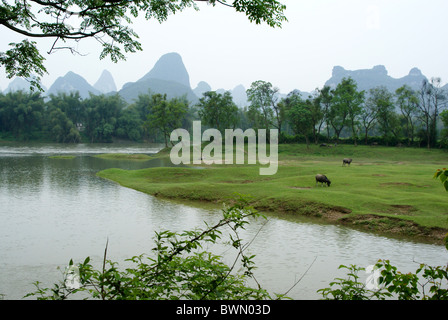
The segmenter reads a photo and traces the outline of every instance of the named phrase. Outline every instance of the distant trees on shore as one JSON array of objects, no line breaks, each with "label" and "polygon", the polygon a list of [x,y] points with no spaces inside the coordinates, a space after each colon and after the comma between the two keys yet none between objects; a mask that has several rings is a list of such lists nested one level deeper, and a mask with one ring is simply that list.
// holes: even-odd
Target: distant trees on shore
[{"label": "distant trees on shore", "polygon": [[405,84],[394,92],[390,92],[385,86],[379,86],[366,91],[358,90],[356,82],[350,78],[345,78],[334,88],[325,86],[306,97],[301,96],[299,92],[293,91],[282,99],[274,98],[267,99],[264,108],[258,108],[251,97],[269,97],[276,94],[276,90],[270,83],[254,82],[248,91],[250,104],[247,111],[253,124],[257,124],[252,119],[262,118],[265,126],[281,129],[280,142],[286,143],[293,142],[320,143],[320,142],[386,145],[432,147],[448,147],[448,93],[441,88],[441,81],[439,77],[423,81],[419,89],[415,91]]},{"label": "distant trees on shore", "polygon": [[193,105],[185,97],[168,99],[166,95],[149,93],[140,95],[134,103],[128,104],[118,95],[93,95],[83,100],[78,93],[62,93],[44,98],[39,92],[18,92],[0,93],[0,138],[12,140],[41,140],[67,143],[90,142],[110,142],[120,139],[136,141],[162,142],[168,145],[170,131],[179,128],[191,129],[192,120],[202,120],[205,129],[208,125],[219,130],[239,128],[244,130],[249,128],[260,129],[278,128],[280,143],[344,143],[417,146],[430,148],[437,147],[448,147],[448,93],[441,89],[439,77],[424,81],[417,91],[405,85],[392,92],[382,86],[373,88],[366,92],[358,90],[356,82],[350,78],[345,78],[334,88],[323,86],[305,98],[296,90],[281,98],[278,89],[270,83],[261,80],[254,82],[247,91],[248,105],[239,109],[233,102],[230,92],[218,93],[213,91],[205,92],[197,104]]}]

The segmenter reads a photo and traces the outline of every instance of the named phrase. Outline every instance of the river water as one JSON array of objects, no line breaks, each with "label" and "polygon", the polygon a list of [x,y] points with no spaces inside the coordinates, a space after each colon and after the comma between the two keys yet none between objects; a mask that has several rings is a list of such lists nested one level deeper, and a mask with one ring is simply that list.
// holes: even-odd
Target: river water
[{"label": "river water", "polygon": [[[92,156],[102,153],[155,153],[161,146],[142,144],[82,144],[72,145],[52,144],[0,143],[0,292],[4,299],[21,299],[26,294],[34,290],[33,282],[40,281],[46,288],[61,279],[62,271],[70,259],[80,263],[89,255],[93,262],[101,262],[107,240],[108,244],[108,258],[119,263],[130,257],[151,251],[154,232],[162,230],[182,231],[204,226],[204,221],[210,223],[217,222],[221,217],[221,208],[213,205],[201,205],[163,200],[119,185],[96,176],[96,172],[108,168],[134,169],[172,165],[157,159],[146,161],[121,161],[100,159]],[[448,261],[448,253],[442,246],[389,238],[356,231],[345,227],[323,224],[296,218],[267,214],[267,220],[261,219],[252,222],[241,235],[247,242],[252,241],[248,250],[255,255],[256,268],[255,273],[258,282],[272,293],[284,293],[289,290],[288,296],[297,299],[319,299],[318,289],[328,287],[333,278],[345,275],[345,271],[337,270],[340,264],[366,267],[373,264],[379,259],[388,259],[403,272],[415,271],[420,261],[432,265],[445,265]],[[74,159],[54,159],[51,155],[75,155]],[[232,261],[232,256],[226,252],[215,252]],[[300,279],[299,283],[290,289]]]}]

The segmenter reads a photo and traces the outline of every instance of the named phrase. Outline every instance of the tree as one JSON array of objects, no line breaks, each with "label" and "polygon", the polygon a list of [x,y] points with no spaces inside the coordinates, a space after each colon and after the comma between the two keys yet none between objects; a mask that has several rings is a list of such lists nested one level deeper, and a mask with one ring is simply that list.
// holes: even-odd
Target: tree
[{"label": "tree", "polygon": [[380,132],[382,133],[383,138],[386,142],[390,140],[391,136],[398,138],[399,134],[399,126],[398,119],[397,115],[394,110],[395,108],[393,100],[393,95],[389,92],[387,88],[383,86],[379,86],[369,90],[369,94],[368,103],[372,105],[372,108],[375,108]]},{"label": "tree", "polygon": [[358,92],[356,82],[351,78],[343,78],[341,82],[337,86],[333,93],[333,97],[332,101],[335,114],[333,118],[334,128],[337,134],[337,140],[339,137],[340,133],[345,125],[349,125],[352,130],[352,136],[354,140],[354,144],[357,145],[357,134],[356,130],[357,126],[357,119],[360,114],[362,109],[361,106],[364,100],[364,91]]},{"label": "tree", "polygon": [[144,123],[147,121],[150,109],[153,102],[152,95],[150,91],[149,90],[147,94],[139,94],[137,99],[135,101],[131,106],[136,112],[139,116],[139,118],[142,122],[142,137],[145,138],[149,138],[149,127]]},{"label": "tree", "polygon": [[[0,66],[4,66],[7,77],[10,79],[15,76],[27,79],[30,83],[31,89],[38,88],[41,92],[43,90],[40,84],[40,79],[47,71],[44,65],[45,58],[42,56],[36,46],[37,42],[26,39],[19,43],[12,43],[8,44],[13,47],[5,52],[0,52]],[[2,10],[0,12],[0,24],[3,18]]]},{"label": "tree", "polygon": [[5,95],[1,94],[0,103],[0,117],[1,131],[8,131],[12,133],[16,139],[28,140],[33,137],[35,133],[42,131],[43,117],[45,104],[43,98],[39,92],[30,92],[18,91],[16,92],[9,92]]},{"label": "tree", "polygon": [[83,39],[92,38],[98,41],[102,48],[100,60],[108,56],[115,62],[125,59],[125,54],[143,50],[137,34],[130,26],[133,20],[142,14],[147,20],[155,19],[161,23],[167,20],[168,16],[182,11],[191,7],[199,11],[196,1],[206,2],[214,6],[219,4],[231,7],[237,12],[245,13],[249,21],[259,24],[263,22],[272,27],[279,27],[286,19],[283,12],[287,7],[276,0],[233,0],[231,4],[224,0],[136,0],[132,1],[124,0],[90,0],[86,1],[76,0],[65,1],[55,0],[19,0],[9,1],[3,0],[0,9],[0,25],[26,38],[20,43],[10,43],[11,48],[5,52],[0,52],[0,65],[4,67],[8,78],[19,76],[29,79],[33,88],[39,87],[40,79],[46,71],[44,64],[45,59],[40,53],[35,42],[27,38],[39,39],[48,38],[54,40],[49,52],[61,49],[67,49],[76,52],[74,43]]},{"label": "tree", "polygon": [[170,135],[173,130],[181,127],[183,121],[183,117],[188,113],[188,102],[181,98],[174,98],[168,101],[165,93],[164,95],[158,94],[152,95],[152,102],[149,107],[149,114],[145,125],[151,130],[156,131],[160,131],[164,137],[165,145],[167,148]]},{"label": "tree", "polygon": [[218,130],[223,133],[226,128],[233,129],[237,122],[238,108],[234,103],[230,92],[228,91],[222,94],[217,93],[214,91],[209,91],[204,93],[197,106],[199,108],[198,113],[202,121],[206,124]]},{"label": "tree", "polygon": [[332,96],[330,107],[328,111],[328,120],[333,129],[336,136],[336,141],[339,142],[339,138],[343,128],[347,125],[347,120],[348,112],[347,105],[338,97],[336,97],[336,90],[334,90]]},{"label": "tree", "polygon": [[238,112],[237,119],[238,123],[236,127],[239,128],[240,128],[244,131],[249,128],[251,128],[249,116],[248,106],[244,106],[243,108],[238,108]]},{"label": "tree", "polygon": [[396,97],[398,105],[402,114],[405,119],[406,123],[405,124],[405,128],[406,136],[408,140],[408,147],[414,142],[415,126],[415,118],[417,113],[418,107],[418,97],[414,91],[407,85],[403,85],[402,87],[398,88],[395,92]]},{"label": "tree", "polygon": [[305,101],[301,98],[299,93],[296,91],[292,91],[283,101],[285,108],[285,113],[289,123],[290,123],[291,127],[295,134],[300,134],[304,135],[308,149],[309,147],[309,137],[313,132],[313,122],[312,120],[313,116],[312,111],[313,107],[313,103],[308,99]]},{"label": "tree", "polygon": [[56,95],[50,93],[50,99],[47,103],[49,108],[53,107],[58,108],[76,125],[82,125],[86,120],[86,114],[85,105],[82,100],[78,91],[74,92],[67,93],[63,92],[60,92]]},{"label": "tree", "polygon": [[60,110],[62,109],[56,108],[52,108],[49,115],[50,129],[53,139],[57,142],[68,142],[75,143],[80,142],[81,138],[80,134],[76,127],[71,120],[67,117],[65,113]]},{"label": "tree", "polygon": [[142,139],[143,131],[143,122],[140,118],[137,110],[132,106],[130,106],[123,111],[118,119],[116,132],[118,137],[135,141],[139,141]]},{"label": "tree", "polygon": [[116,130],[117,121],[120,116],[121,112],[125,105],[125,103],[121,97],[117,94],[111,96],[101,95],[90,95],[90,98],[84,101],[87,117],[85,128],[86,133],[92,142],[111,142]]},{"label": "tree", "polygon": [[320,95],[319,95],[315,97],[314,98],[310,97],[311,105],[311,115],[313,130],[314,144],[318,144],[319,140],[319,136],[323,125],[325,121],[325,109],[322,108],[322,103]]},{"label": "tree", "polygon": [[360,123],[364,131],[365,144],[367,145],[368,143],[368,136],[369,132],[375,125],[377,121],[377,116],[378,110],[376,106],[371,99],[367,99],[367,100],[363,107],[359,117],[360,119]]},{"label": "tree", "polygon": [[333,92],[329,86],[325,86],[321,89],[317,89],[318,96],[316,98],[316,103],[318,103],[321,105],[322,115],[323,116],[320,124],[319,127],[324,123],[326,124],[327,136],[328,141],[330,138],[330,112],[333,99]]},{"label": "tree", "polygon": [[440,144],[441,142],[441,147],[447,147],[448,145],[448,110],[444,110],[440,113],[440,117],[444,126],[444,127],[441,131],[441,139]]},{"label": "tree", "polygon": [[447,97],[446,95],[440,87],[441,79],[439,78],[432,78],[430,81],[424,80],[418,93],[419,99],[418,107],[419,109],[419,118],[422,122],[424,126],[423,130],[424,130],[426,137],[426,141],[428,149],[435,145],[437,134],[437,120],[441,109],[445,106]]},{"label": "tree", "polygon": [[278,95],[279,89],[275,87],[274,88],[270,82],[259,80],[252,83],[250,88],[247,91],[248,100],[250,103],[250,107],[252,115],[258,114],[259,117],[263,124],[265,130],[269,130],[273,126],[277,127],[280,135],[281,129],[282,116],[281,105],[277,105],[278,99]]}]

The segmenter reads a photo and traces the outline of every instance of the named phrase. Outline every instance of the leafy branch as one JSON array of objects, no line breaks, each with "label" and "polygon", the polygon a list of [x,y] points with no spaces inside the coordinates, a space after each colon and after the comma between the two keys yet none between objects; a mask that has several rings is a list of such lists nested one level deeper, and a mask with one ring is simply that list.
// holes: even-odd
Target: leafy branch
[{"label": "leafy branch", "polygon": [[442,183],[446,191],[448,191],[448,170],[445,168],[444,167],[441,171],[441,169],[437,169],[437,170],[434,175],[435,180],[436,179],[439,179]]},{"label": "leafy branch", "polygon": [[[56,284],[51,288],[42,288],[39,282],[35,282],[36,290],[26,296],[36,296],[40,300],[48,300],[67,299],[78,293],[94,299],[111,300],[152,299],[272,299],[266,290],[262,289],[256,280],[253,273],[254,266],[253,255],[246,255],[245,251],[246,247],[239,236],[239,231],[247,225],[249,218],[256,218],[261,216],[254,208],[248,205],[248,199],[244,196],[239,196],[232,205],[223,209],[223,218],[214,225],[201,229],[186,231],[180,233],[168,231],[156,232],[153,254],[136,256],[125,261],[132,262],[133,267],[127,268],[123,271],[118,268],[118,264],[107,259],[107,244],[104,254],[103,263],[100,269],[95,269],[90,263],[90,258],[86,258],[84,262],[75,266],[71,260],[68,266],[70,270],[76,269],[78,282],[75,286],[68,279],[67,273],[61,282]],[[222,227],[229,227],[232,233],[229,237],[231,246],[237,250],[237,255],[231,267],[222,262],[222,257],[202,250],[205,243],[216,244],[221,238],[223,234]],[[245,283],[251,278],[258,284],[257,288],[248,287]],[[237,271],[238,260],[242,269]]]},{"label": "leafy branch", "polygon": [[384,300],[388,299],[407,300],[448,300],[448,289],[446,289],[448,282],[448,266],[438,266],[434,267],[423,264],[420,264],[415,273],[401,273],[387,260],[379,260],[374,268],[379,271],[377,281],[377,288],[372,288],[368,287],[365,282],[361,282],[359,272],[367,270],[354,265],[348,266],[341,265],[340,268],[348,269],[347,278],[337,278],[330,283],[330,287],[318,290],[322,294],[325,299],[338,300]]},{"label": "leafy branch", "polygon": [[[63,1],[57,0],[16,0],[12,1],[2,0],[0,6],[0,25],[22,36],[39,39],[46,38],[54,38],[55,40],[48,53],[58,49],[67,49],[76,52],[71,45],[56,46],[56,42],[78,41],[88,38],[96,39],[102,47],[100,59],[109,56],[113,62],[126,59],[126,53],[131,53],[142,50],[141,44],[138,40],[139,36],[129,26],[135,18],[142,14],[146,20],[155,19],[160,23],[164,22],[171,14],[175,14],[189,8],[199,9],[196,3],[202,0],[90,0],[86,1],[76,0]],[[36,87],[42,90],[39,84],[41,76],[47,72],[43,64],[44,59],[40,54],[35,42],[24,40],[20,43],[11,43],[12,49],[6,52],[0,52],[0,65],[5,67],[8,79],[17,76],[27,78],[35,77],[31,81],[32,88]],[[280,27],[286,19],[283,13],[286,7],[276,0],[249,1],[245,0],[234,0],[231,5],[225,0],[206,0],[206,2],[214,6],[218,4],[233,8],[237,12],[245,13],[249,20],[258,24],[264,22],[273,27]],[[17,62],[13,63],[10,57],[17,57]]]}]

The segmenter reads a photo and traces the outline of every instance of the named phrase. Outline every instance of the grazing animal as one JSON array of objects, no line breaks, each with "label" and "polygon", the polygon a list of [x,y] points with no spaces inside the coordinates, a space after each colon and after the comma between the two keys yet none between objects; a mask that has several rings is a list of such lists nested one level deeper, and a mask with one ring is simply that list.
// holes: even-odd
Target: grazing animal
[{"label": "grazing animal", "polygon": [[315,177],[316,181],[316,186],[318,183],[322,183],[322,187],[325,182],[329,188],[331,183],[331,182],[325,175],[321,174],[317,174]]},{"label": "grazing animal", "polygon": [[342,165],[344,166],[346,164],[350,165],[352,161],[352,159],[350,158],[344,158],[343,161]]}]

